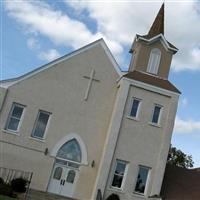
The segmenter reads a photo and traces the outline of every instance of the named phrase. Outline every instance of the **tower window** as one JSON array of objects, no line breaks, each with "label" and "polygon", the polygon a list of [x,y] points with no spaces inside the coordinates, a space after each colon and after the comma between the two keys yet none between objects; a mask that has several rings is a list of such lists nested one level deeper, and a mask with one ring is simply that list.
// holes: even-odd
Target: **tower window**
[{"label": "tower window", "polygon": [[139,166],[139,170],[136,183],[134,192],[138,193],[143,194],[145,193],[146,185],[147,185],[148,177],[150,169],[149,167],[141,166]]},{"label": "tower window", "polygon": [[138,117],[139,109],[141,101],[141,100],[134,98],[133,97],[131,111],[130,112],[130,116],[134,118],[137,118]]},{"label": "tower window", "polygon": [[123,187],[125,175],[127,170],[127,162],[125,161],[120,160],[116,160],[115,168],[114,172],[111,186],[117,188],[121,189]]},{"label": "tower window", "polygon": [[160,120],[160,115],[162,107],[163,106],[157,105],[155,105],[154,108],[151,122],[155,124],[158,124]]},{"label": "tower window", "polygon": [[147,72],[154,74],[157,74],[158,72],[160,61],[161,55],[161,51],[157,48],[155,48],[151,50],[150,56],[147,69]]}]

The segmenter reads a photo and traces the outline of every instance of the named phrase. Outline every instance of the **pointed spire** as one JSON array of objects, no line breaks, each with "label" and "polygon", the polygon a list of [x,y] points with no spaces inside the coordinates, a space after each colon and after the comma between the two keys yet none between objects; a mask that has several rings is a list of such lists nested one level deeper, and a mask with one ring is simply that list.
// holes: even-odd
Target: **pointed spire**
[{"label": "pointed spire", "polygon": [[164,36],[164,3],[163,3],[153,23],[149,31],[147,36],[150,38],[151,38],[157,35],[162,33]]}]

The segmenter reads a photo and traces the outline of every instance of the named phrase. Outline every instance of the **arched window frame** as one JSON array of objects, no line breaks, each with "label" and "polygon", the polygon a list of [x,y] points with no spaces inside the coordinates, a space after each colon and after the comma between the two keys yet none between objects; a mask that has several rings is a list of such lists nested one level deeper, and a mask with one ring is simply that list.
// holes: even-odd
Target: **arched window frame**
[{"label": "arched window frame", "polygon": [[78,134],[75,133],[71,133],[67,135],[62,138],[58,141],[50,152],[50,156],[56,158],[57,153],[61,146],[67,142],[73,139],[76,139],[80,146],[82,155],[82,159],[80,164],[83,165],[88,165],[88,162],[87,149],[85,145],[85,144],[82,139]]},{"label": "arched window frame", "polygon": [[[81,163],[82,157],[81,149],[79,144],[77,140],[73,138],[73,139],[68,141],[64,144],[63,144],[59,150],[58,149],[57,155],[56,157],[61,159],[65,159],[70,161],[71,160],[73,162]],[[72,152],[72,150],[68,148],[73,147],[71,146],[75,147],[75,151]],[[67,150],[69,151],[66,151]]]},{"label": "arched window frame", "polygon": [[53,179],[60,180],[62,175],[63,170],[62,167],[56,167],[54,171]]},{"label": "arched window frame", "polygon": [[161,56],[161,52],[160,49],[156,48],[155,48],[151,50],[148,64],[147,71],[148,72],[154,74],[158,74],[158,70],[160,65]]}]

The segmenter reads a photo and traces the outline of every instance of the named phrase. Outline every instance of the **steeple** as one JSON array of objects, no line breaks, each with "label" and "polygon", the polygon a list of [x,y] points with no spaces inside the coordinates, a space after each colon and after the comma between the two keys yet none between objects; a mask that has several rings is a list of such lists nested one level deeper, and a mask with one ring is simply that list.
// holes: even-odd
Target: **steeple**
[{"label": "steeple", "polygon": [[131,61],[129,67],[129,72],[133,72],[134,70],[147,73],[158,77],[167,79],[169,73],[172,57],[178,50],[174,45],[167,41],[164,35],[164,3],[163,3],[150,29],[147,35],[138,35],[137,33],[129,52],[133,54],[132,55]]},{"label": "steeple", "polygon": [[157,35],[162,34],[164,35],[164,3],[163,3],[153,23],[147,35],[148,38],[151,38]]}]

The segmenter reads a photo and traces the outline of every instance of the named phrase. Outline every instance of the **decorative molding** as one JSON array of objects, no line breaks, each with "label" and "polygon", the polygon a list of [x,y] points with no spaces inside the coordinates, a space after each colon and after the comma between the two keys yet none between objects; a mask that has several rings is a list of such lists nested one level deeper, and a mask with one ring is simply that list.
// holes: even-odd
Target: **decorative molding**
[{"label": "decorative molding", "polygon": [[159,39],[159,38],[163,39],[161,40],[163,45],[166,49],[166,50],[170,50],[176,53],[178,50],[178,49],[170,47],[167,41],[163,35],[164,34],[160,34],[156,36],[149,39],[147,39],[141,36],[136,36],[136,41],[141,40],[151,43]]},{"label": "decorative molding", "polygon": [[87,149],[83,141],[79,135],[75,133],[71,133],[65,136],[56,143],[56,144],[50,152],[50,156],[55,157],[56,157],[58,151],[62,146],[63,145],[67,142],[73,139],[76,139],[80,146],[81,150],[82,158],[81,163],[85,165],[89,165],[88,164]]},{"label": "decorative molding", "polygon": [[4,141],[5,140],[0,140],[0,142],[12,145],[22,148],[33,151],[39,152],[40,153],[44,153],[44,150],[40,150],[29,147],[28,147],[21,145],[10,142]]}]

